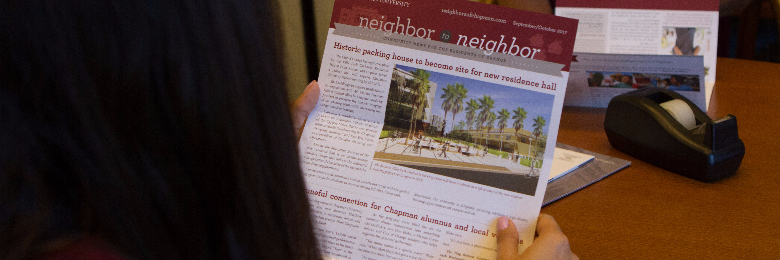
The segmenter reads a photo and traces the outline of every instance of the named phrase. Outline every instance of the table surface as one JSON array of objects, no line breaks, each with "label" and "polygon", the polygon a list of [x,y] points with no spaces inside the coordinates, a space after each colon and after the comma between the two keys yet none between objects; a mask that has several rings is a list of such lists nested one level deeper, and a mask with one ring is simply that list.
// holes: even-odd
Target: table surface
[{"label": "table surface", "polygon": [[606,109],[564,107],[557,141],[614,157],[631,160],[631,166],[543,208],[541,212],[553,215],[569,238],[572,250],[582,259],[780,259],[780,139],[775,135],[780,129],[780,109],[780,64],[720,58],[717,64],[717,78],[708,114],[713,120],[733,113],[737,118],[740,137],[746,145],[746,154],[736,175],[712,184],[703,183],[661,169],[627,155],[611,147],[603,128]]}]

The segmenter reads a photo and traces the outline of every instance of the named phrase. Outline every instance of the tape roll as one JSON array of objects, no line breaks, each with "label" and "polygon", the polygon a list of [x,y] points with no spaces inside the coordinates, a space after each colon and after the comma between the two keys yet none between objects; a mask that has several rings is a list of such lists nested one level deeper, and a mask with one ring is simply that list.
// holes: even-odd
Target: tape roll
[{"label": "tape roll", "polygon": [[688,104],[684,101],[678,99],[674,99],[660,104],[661,108],[662,107],[687,129],[693,129],[696,125],[696,120],[693,111]]}]

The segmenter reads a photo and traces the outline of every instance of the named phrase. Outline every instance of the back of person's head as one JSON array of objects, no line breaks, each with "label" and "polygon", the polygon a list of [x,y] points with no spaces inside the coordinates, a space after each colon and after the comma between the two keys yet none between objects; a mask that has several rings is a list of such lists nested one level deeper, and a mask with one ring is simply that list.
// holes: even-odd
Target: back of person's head
[{"label": "back of person's head", "polygon": [[168,1],[124,0],[118,1],[0,1],[0,191],[0,259],[25,259],[81,237],[96,237],[114,247],[122,256],[138,259],[310,259],[319,258],[286,100],[273,15],[274,6],[265,1],[236,0],[228,1]]}]

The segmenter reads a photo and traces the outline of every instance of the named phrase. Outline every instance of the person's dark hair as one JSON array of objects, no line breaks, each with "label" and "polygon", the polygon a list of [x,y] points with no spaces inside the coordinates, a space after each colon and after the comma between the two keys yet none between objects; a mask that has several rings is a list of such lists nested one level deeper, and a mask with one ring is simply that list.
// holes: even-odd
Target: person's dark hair
[{"label": "person's dark hair", "polygon": [[21,259],[41,252],[50,241],[81,236],[99,236],[127,257],[141,259],[315,259],[319,258],[286,98],[273,15],[274,6],[264,0],[200,1],[30,1],[0,1],[0,190],[0,259]]}]

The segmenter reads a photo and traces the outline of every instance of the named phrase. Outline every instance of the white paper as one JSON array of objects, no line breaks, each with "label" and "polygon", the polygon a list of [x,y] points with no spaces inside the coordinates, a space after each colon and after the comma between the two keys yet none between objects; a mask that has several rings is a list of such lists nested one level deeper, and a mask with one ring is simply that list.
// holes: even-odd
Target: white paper
[{"label": "white paper", "polygon": [[[645,10],[636,9],[556,7],[555,11],[557,15],[581,20],[574,51],[586,53],[635,54],[658,55],[698,55],[704,57],[706,107],[701,109],[706,111],[708,106],[715,80],[717,56],[718,22],[719,17],[717,11]],[[684,45],[691,48],[680,48],[674,49],[678,45]],[[678,40],[682,36],[686,40]],[[676,44],[681,42],[685,44]]]},{"label": "white paper", "polygon": [[554,157],[550,175],[548,179],[548,182],[552,181],[565,175],[578,168],[582,165],[594,159],[596,156],[581,153],[556,147],[554,153]]},{"label": "white paper", "polygon": [[662,88],[672,90],[690,100],[702,110],[706,112],[706,87],[704,81],[703,57],[699,56],[642,55],[615,54],[575,53],[575,61],[572,61],[571,70],[565,101],[566,106],[577,106],[606,108],[613,97],[642,88]]}]

